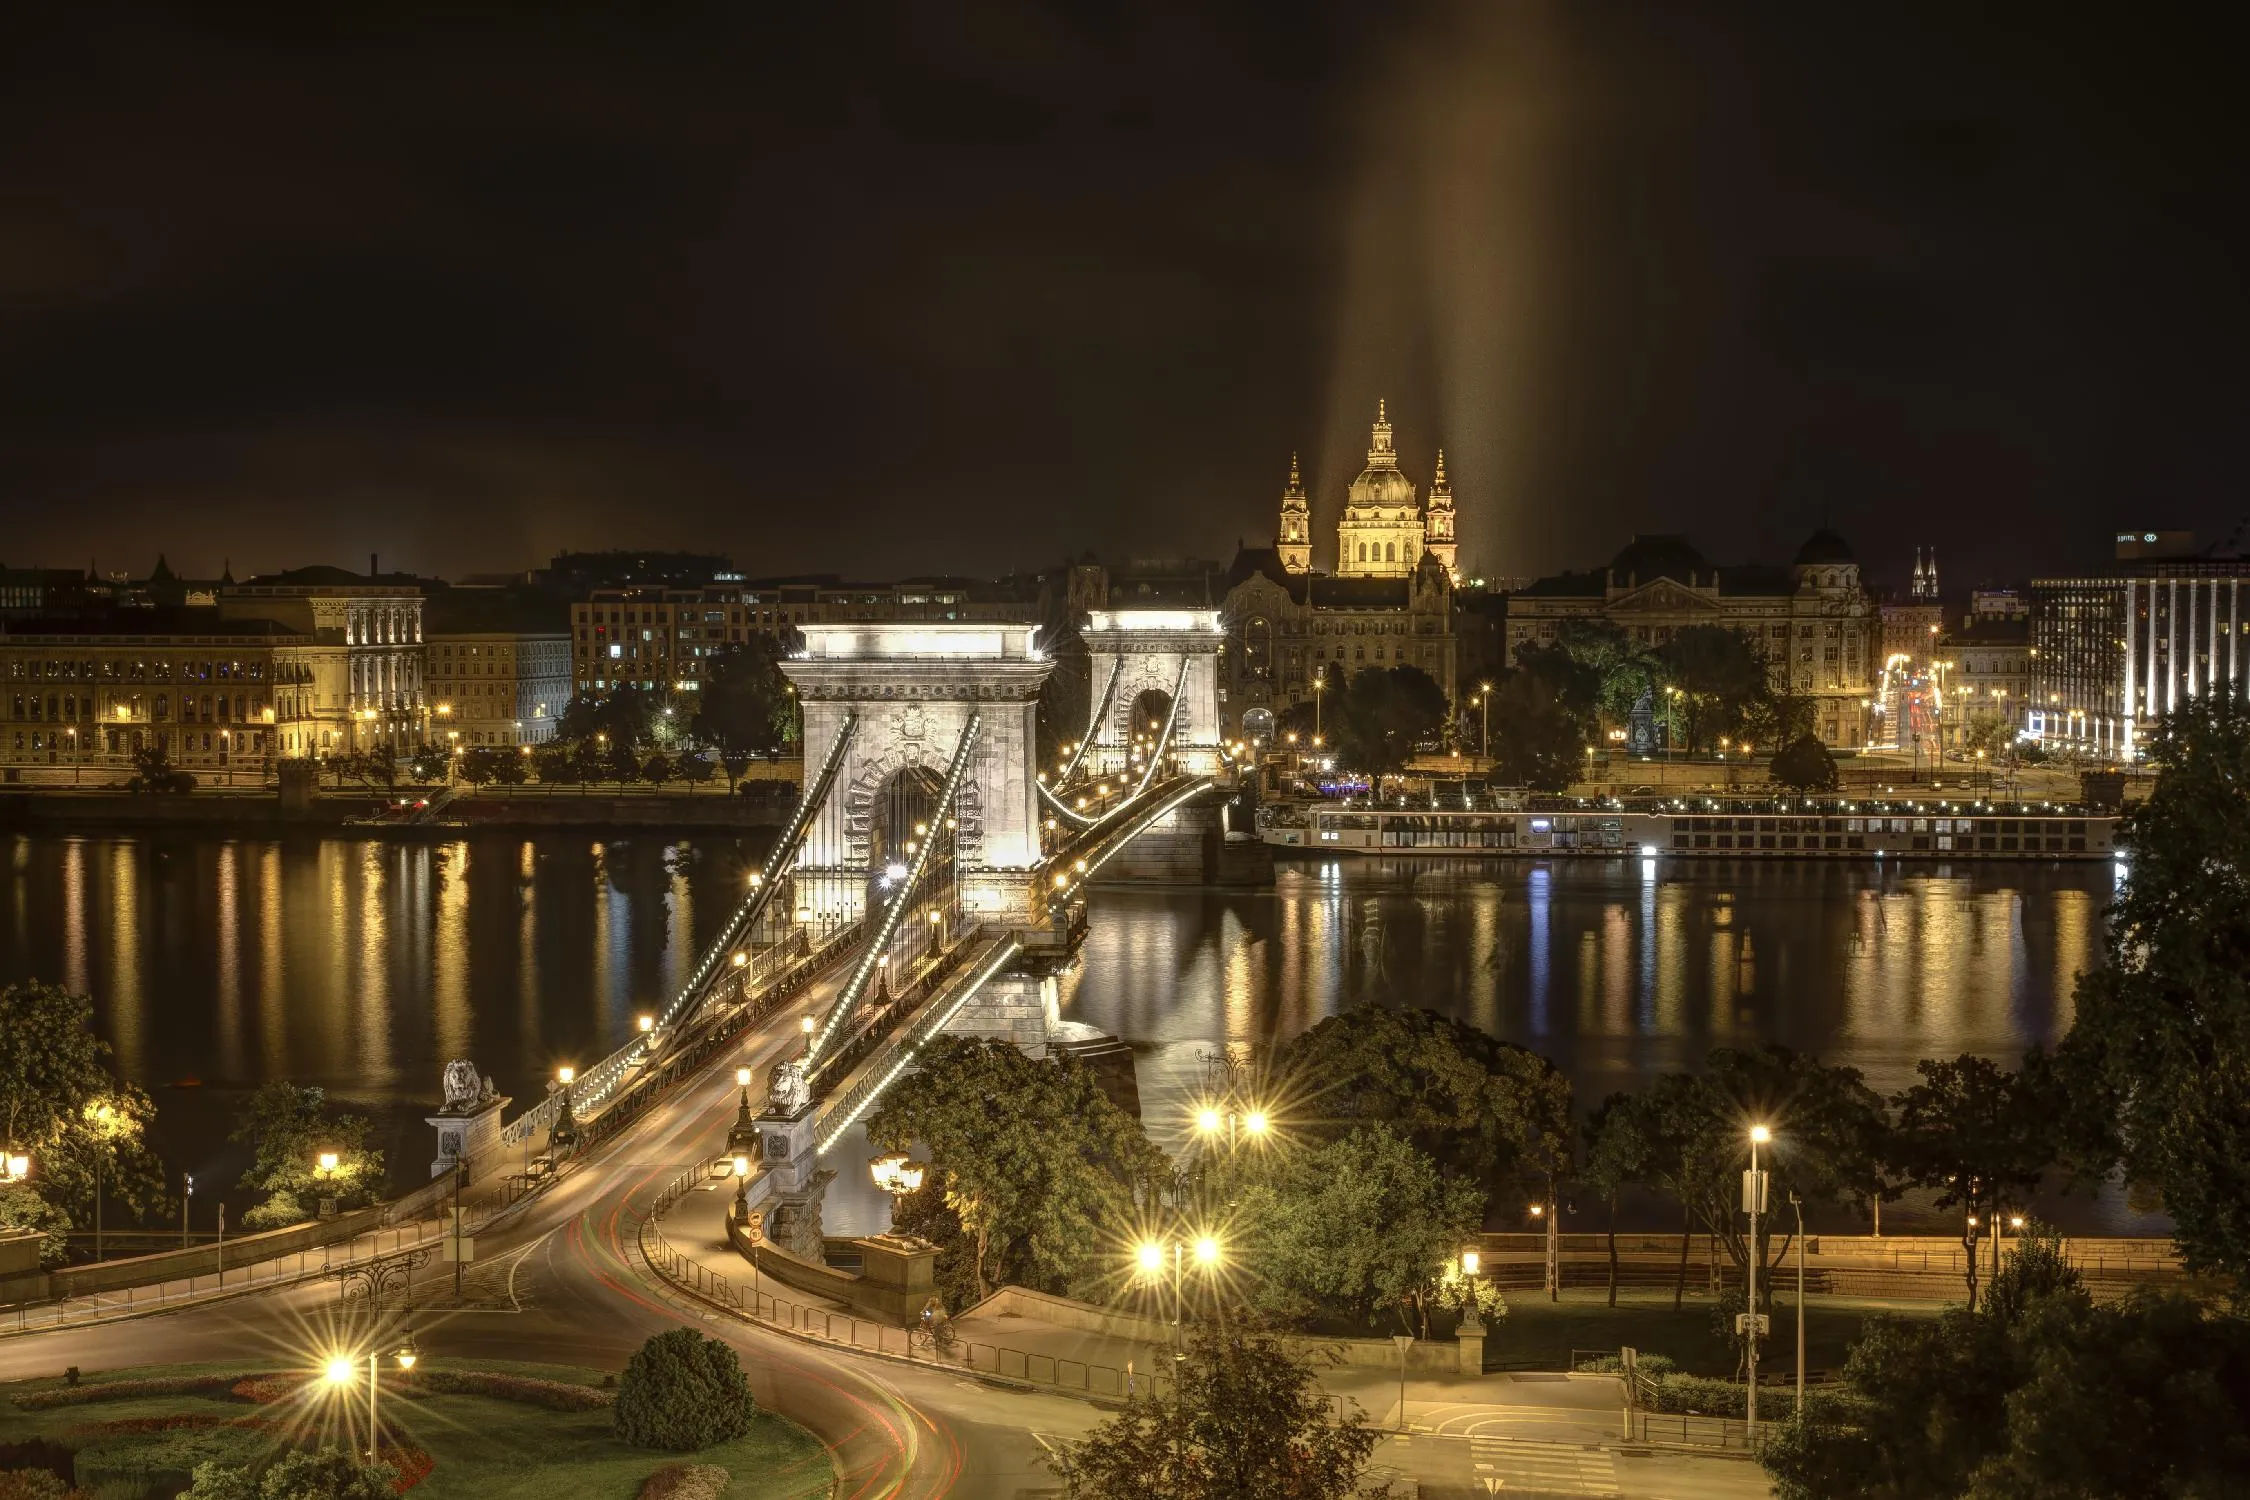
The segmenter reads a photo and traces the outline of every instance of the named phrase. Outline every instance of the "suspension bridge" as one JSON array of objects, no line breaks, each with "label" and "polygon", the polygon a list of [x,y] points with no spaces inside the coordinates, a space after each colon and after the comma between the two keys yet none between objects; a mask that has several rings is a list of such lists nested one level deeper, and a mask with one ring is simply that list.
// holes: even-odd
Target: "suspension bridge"
[{"label": "suspension bridge", "polygon": [[[783,664],[803,708],[806,776],[802,798],[735,911],[640,1036],[495,1132],[509,1156],[598,1123],[654,1080],[704,1058],[790,993],[820,996],[797,1047],[759,1080],[765,1098],[732,1146],[756,1158],[750,1203],[817,1199],[827,1156],[938,1035],[948,1031],[996,1037],[1042,1052],[1056,1024],[1056,977],[1073,963],[1087,927],[1087,882],[1121,866],[1137,878],[1209,879],[1227,855],[1261,868],[1262,845],[1227,838],[1237,763],[1218,733],[1217,669],[1223,634],[1213,611],[1095,611],[1084,632],[1092,663],[1088,720],[1051,768],[1037,765],[1038,699],[1054,664],[1036,646],[1036,626],[977,622],[808,624],[803,651]],[[458,1136],[448,1148],[467,1155],[477,1143]]]}]

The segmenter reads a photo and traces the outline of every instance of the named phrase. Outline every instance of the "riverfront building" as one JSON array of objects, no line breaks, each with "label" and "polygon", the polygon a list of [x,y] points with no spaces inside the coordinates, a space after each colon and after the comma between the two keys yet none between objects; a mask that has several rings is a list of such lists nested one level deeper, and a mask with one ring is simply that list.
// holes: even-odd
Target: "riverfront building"
[{"label": "riverfront building", "polygon": [[552,738],[572,693],[571,646],[566,605],[545,595],[520,590],[457,585],[434,594],[429,601],[426,649],[433,742],[447,748],[536,745]]},{"label": "riverfront building", "polygon": [[2250,622],[2243,614],[2242,582],[2250,573],[2250,558],[2190,553],[2191,539],[2172,532],[2120,533],[2117,570],[2105,575],[2035,579],[2031,584],[2031,696],[2026,727],[2040,741],[2108,759],[2132,760],[2150,722],[2217,683],[2241,684],[2250,670]]},{"label": "riverfront building", "polygon": [[1511,657],[1526,647],[1554,642],[1566,621],[1602,621],[1619,628],[1634,645],[1655,650],[1689,627],[1713,625],[1740,632],[1765,655],[1773,690],[1808,700],[1814,705],[1813,731],[1829,746],[1859,746],[1871,741],[1881,626],[1850,546],[1825,527],[1809,537],[1787,569],[1757,565],[1720,567],[1707,561],[1682,535],[1638,535],[1602,569],[1545,577],[1508,596],[1507,629]]}]

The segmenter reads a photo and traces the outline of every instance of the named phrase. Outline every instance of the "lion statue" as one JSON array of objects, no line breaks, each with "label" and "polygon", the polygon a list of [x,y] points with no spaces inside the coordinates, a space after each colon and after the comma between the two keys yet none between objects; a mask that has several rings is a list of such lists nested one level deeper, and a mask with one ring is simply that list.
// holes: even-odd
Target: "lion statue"
[{"label": "lion statue", "polygon": [[475,1107],[485,1096],[484,1082],[474,1063],[466,1058],[447,1062],[442,1073],[443,1107],[447,1113],[463,1113]]}]

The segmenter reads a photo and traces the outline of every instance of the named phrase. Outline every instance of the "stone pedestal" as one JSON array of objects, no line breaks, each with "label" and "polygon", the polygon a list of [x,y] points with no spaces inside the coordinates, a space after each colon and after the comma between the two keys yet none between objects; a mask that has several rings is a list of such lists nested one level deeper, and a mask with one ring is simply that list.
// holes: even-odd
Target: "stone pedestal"
[{"label": "stone pedestal", "polygon": [[761,1146],[760,1159],[770,1192],[783,1194],[808,1188],[815,1164],[814,1113],[809,1104],[805,1109],[786,1115],[769,1112],[758,1117],[755,1123]]},{"label": "stone pedestal", "polygon": [[1011,972],[996,975],[962,1006],[944,1028],[947,1033],[1009,1041],[1032,1057],[1044,1057],[1055,1026],[1059,1023],[1059,995],[1055,977]]},{"label": "stone pedestal", "polygon": [[510,1099],[495,1094],[459,1111],[448,1111],[424,1118],[438,1134],[438,1154],[431,1167],[431,1177],[436,1178],[452,1172],[461,1161],[470,1162],[473,1175],[478,1160],[498,1151],[500,1147],[502,1112]]},{"label": "stone pedestal", "polygon": [[1460,1323],[1457,1333],[1459,1356],[1458,1372],[1467,1377],[1481,1377],[1484,1372],[1484,1349],[1487,1329],[1472,1312]]},{"label": "stone pedestal", "polygon": [[763,1209],[765,1238],[788,1253],[817,1265],[824,1263],[825,1247],[822,1210],[826,1187],[837,1175],[832,1169],[818,1168],[811,1170],[804,1185],[793,1189],[776,1189],[767,1195]]},{"label": "stone pedestal", "polygon": [[919,1321],[922,1309],[936,1298],[934,1283],[935,1245],[914,1236],[885,1234],[852,1241],[861,1257],[863,1283],[874,1293],[902,1326],[912,1327]]}]

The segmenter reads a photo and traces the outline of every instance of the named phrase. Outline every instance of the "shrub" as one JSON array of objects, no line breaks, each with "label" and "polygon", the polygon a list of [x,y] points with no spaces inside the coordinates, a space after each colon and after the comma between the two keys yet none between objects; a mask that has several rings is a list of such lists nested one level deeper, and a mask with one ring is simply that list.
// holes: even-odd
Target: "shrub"
[{"label": "shrub", "polygon": [[621,1439],[634,1445],[673,1451],[694,1451],[742,1436],[750,1427],[755,1407],[737,1356],[729,1346],[684,1327],[651,1337],[628,1361],[615,1401],[615,1430]]},{"label": "shrub", "polygon": [[50,1469],[42,1467],[0,1472],[0,1500],[63,1500],[70,1492],[70,1485]]},{"label": "shrub", "polygon": [[181,1500],[389,1500],[397,1491],[400,1473],[388,1463],[361,1465],[355,1457],[332,1447],[314,1451],[291,1451],[258,1474],[249,1466],[207,1462],[197,1465]]},{"label": "shrub", "polygon": [[673,1462],[661,1466],[649,1476],[640,1489],[638,1500],[718,1500],[730,1481],[729,1471],[719,1466]]},{"label": "shrub", "polygon": [[81,1450],[76,1458],[76,1479],[81,1487],[93,1490],[177,1495],[191,1486],[199,1469],[208,1466],[220,1468],[252,1466],[271,1443],[271,1436],[254,1428],[215,1424],[197,1427],[176,1427],[152,1434],[136,1433],[104,1438]]},{"label": "shrub", "polygon": [[230,1395],[260,1405],[274,1404],[297,1396],[307,1388],[308,1382],[302,1379],[283,1376],[245,1376],[229,1387]]}]

